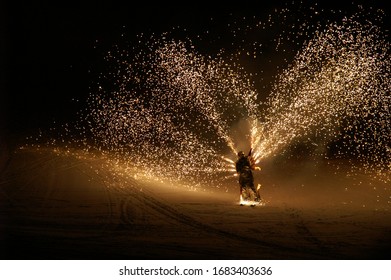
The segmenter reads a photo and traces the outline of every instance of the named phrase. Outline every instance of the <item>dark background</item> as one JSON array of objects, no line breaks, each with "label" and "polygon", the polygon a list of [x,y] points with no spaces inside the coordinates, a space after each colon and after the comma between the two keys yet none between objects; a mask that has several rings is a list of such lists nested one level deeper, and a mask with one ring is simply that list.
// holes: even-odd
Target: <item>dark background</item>
[{"label": "dark background", "polygon": [[[189,32],[202,32],[205,24],[212,18],[226,20],[227,15],[235,16],[250,15],[260,16],[269,14],[274,8],[282,7],[288,1],[235,1],[231,4],[211,1],[193,1],[173,2],[161,1],[157,3],[145,1],[129,1],[125,4],[113,1],[86,4],[81,1],[73,3],[68,1],[44,3],[33,1],[7,1],[0,4],[1,65],[0,131],[9,146],[39,129],[50,126],[54,121],[63,122],[72,117],[82,104],[74,100],[84,100],[90,92],[89,88],[96,78],[94,70],[99,68],[104,52],[110,49],[124,32],[128,37],[143,32],[153,32],[159,34],[175,26],[189,27]],[[353,1],[340,1],[334,4],[329,1],[320,1],[325,8],[348,9]],[[388,16],[389,10],[385,1],[362,1],[366,7],[382,8]]]},{"label": "dark background", "polygon": [[[67,1],[47,3],[10,1],[1,3],[1,60],[2,70],[1,122],[2,132],[16,139],[26,136],[40,128],[48,127],[55,120],[59,122],[65,121],[77,111],[79,104],[74,99],[82,100],[88,95],[90,87],[96,77],[91,73],[97,68],[105,52],[116,43],[122,32],[129,36],[143,32],[152,32],[161,33],[176,25],[198,27],[202,28],[202,23],[217,13],[226,14],[237,7],[217,6],[204,6],[201,2],[171,3],[164,1],[157,3],[146,1],[130,1],[126,4],[110,1],[88,4],[81,2],[72,3]],[[243,7],[246,11],[249,7]]]}]

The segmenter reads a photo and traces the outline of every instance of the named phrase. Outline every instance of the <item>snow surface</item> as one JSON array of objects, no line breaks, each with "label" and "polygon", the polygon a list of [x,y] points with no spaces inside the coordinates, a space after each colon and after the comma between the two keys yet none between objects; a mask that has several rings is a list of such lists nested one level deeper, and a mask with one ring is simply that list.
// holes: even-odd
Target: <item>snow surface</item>
[{"label": "snow surface", "polygon": [[203,186],[196,189],[162,182],[155,182],[138,178],[137,174],[120,175],[111,171],[102,157],[86,157],[55,153],[46,149],[29,149],[17,150],[1,174],[0,185],[0,250],[2,259],[389,259],[391,255],[391,236],[390,187],[387,183],[375,181],[365,174],[351,178],[342,175],[331,168],[305,163],[296,163],[280,167],[276,164],[263,168],[255,177],[262,185],[261,192],[265,205],[255,207],[239,207],[238,184],[235,179],[228,181],[225,189],[208,186]]}]

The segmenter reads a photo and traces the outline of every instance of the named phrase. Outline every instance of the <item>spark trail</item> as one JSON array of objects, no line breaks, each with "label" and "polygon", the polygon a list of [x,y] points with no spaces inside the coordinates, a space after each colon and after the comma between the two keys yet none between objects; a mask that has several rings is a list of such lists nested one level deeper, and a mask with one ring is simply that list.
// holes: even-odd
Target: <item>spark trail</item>
[{"label": "spark trail", "polygon": [[[105,60],[109,70],[102,74],[88,100],[88,106],[80,115],[80,119],[73,130],[66,128],[72,144],[79,143],[86,150],[98,150],[137,168],[149,176],[196,186],[208,185],[220,187],[224,177],[234,174],[234,163],[237,151],[242,144],[234,128],[246,121],[249,131],[240,139],[253,148],[257,162],[288,152],[290,147],[298,143],[306,143],[316,147],[319,155],[325,157],[330,153],[331,146],[335,147],[334,156],[353,158],[363,164],[365,170],[377,170],[378,174],[389,172],[391,159],[390,136],[390,63],[388,39],[380,27],[372,23],[363,11],[350,17],[344,17],[339,21],[316,26],[313,33],[304,33],[302,29],[309,26],[304,21],[294,37],[293,31],[281,33],[278,38],[272,38],[277,50],[283,50],[283,42],[305,38],[288,66],[277,75],[265,98],[254,82],[254,76],[241,66],[240,57],[243,53],[252,55],[255,59],[263,56],[260,46],[264,44],[245,38],[233,53],[222,49],[213,56],[200,53],[191,38],[173,39],[168,32],[159,36],[139,34],[137,42],[127,49],[117,46],[107,53]],[[234,37],[238,37],[238,29],[244,35],[258,29],[264,30],[273,25],[273,17],[279,16],[285,19],[290,9],[282,9],[262,23],[241,25],[237,23],[237,29],[231,29]],[[316,10],[310,9],[313,14],[318,14]]]},{"label": "spark trail", "polygon": [[115,89],[107,92],[99,85],[100,94],[92,95],[89,102],[90,106],[86,119],[91,125],[90,129],[96,140],[95,145],[115,153],[119,156],[127,158],[133,163],[146,169],[153,169],[153,173],[160,177],[193,180],[193,184],[206,176],[209,182],[216,172],[226,170],[221,160],[221,154],[227,153],[227,147],[232,153],[236,153],[236,147],[229,133],[231,126],[242,118],[256,114],[256,92],[246,77],[241,76],[227,66],[223,60],[206,58],[198,54],[183,42],[165,42],[155,41],[146,45],[154,46],[148,54],[143,47],[142,53],[134,56],[124,53],[110,54],[107,59],[117,59],[118,55],[122,57],[121,66],[109,79],[116,79]]},{"label": "spark trail", "polygon": [[[390,67],[389,46],[378,27],[369,23],[361,24],[353,17],[345,18],[340,24],[332,23],[323,32],[317,32],[316,36],[305,44],[294,60],[291,66],[283,71],[278,78],[274,86],[269,100],[265,121],[257,125],[253,131],[253,146],[257,152],[258,160],[270,156],[279,152],[295,141],[304,141],[308,140],[312,143],[323,146],[336,139],[342,137],[343,141],[338,150],[338,156],[349,154],[362,161],[366,165],[374,164],[378,170],[388,171],[390,159],[390,87]],[[326,153],[326,149],[320,152]]]}]

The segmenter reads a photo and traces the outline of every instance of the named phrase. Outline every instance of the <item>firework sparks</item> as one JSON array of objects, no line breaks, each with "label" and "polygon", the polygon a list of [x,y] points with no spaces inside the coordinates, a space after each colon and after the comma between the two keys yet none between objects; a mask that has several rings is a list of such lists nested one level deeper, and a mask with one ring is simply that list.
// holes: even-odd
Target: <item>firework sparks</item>
[{"label": "firework sparks", "polygon": [[[366,169],[375,168],[380,172],[388,172],[390,165],[390,96],[389,92],[390,74],[389,44],[380,27],[368,21],[363,13],[349,17],[344,17],[342,21],[312,27],[304,21],[298,22],[275,38],[270,39],[279,53],[287,53],[284,42],[299,44],[301,38],[305,38],[305,43],[300,46],[291,63],[278,74],[265,102],[259,101],[263,98],[254,81],[255,74],[247,73],[240,64],[240,59],[244,55],[256,59],[266,57],[263,47],[271,42],[252,41],[244,36],[231,55],[222,49],[215,56],[200,54],[191,39],[173,40],[167,32],[159,36],[152,35],[148,38],[142,34],[138,36],[138,43],[127,49],[114,48],[105,57],[109,70],[101,76],[88,101],[88,106],[80,115],[80,120],[75,126],[80,135],[71,141],[81,143],[86,150],[99,150],[139,167],[151,176],[177,181],[185,180],[194,186],[205,184],[221,186],[221,178],[229,178],[235,175],[234,160],[239,146],[232,131],[234,126],[244,120],[248,123],[248,145],[252,147],[256,163],[284,152],[293,144],[304,141],[317,148],[317,152],[326,157],[328,147],[339,140],[337,155],[342,156],[348,154],[363,162]],[[285,8],[268,17],[264,22],[253,19],[242,26],[238,21],[228,26],[233,38],[247,35],[258,30],[264,30],[279,21],[288,21],[289,9]],[[317,16],[319,12],[311,7],[311,18]],[[66,127],[66,135],[75,133]]]},{"label": "firework sparks", "polygon": [[[333,140],[343,136],[344,140],[338,151],[339,155],[350,153],[356,158],[362,160],[364,164],[374,163],[379,170],[387,171],[391,155],[387,151],[391,134],[389,114],[390,94],[389,96],[390,72],[389,45],[378,28],[370,23],[361,24],[353,17],[345,20],[340,24],[331,24],[322,32],[318,32],[314,38],[308,42],[298,54],[290,67],[283,71],[273,89],[271,96],[265,122],[256,125],[253,131],[253,146],[257,152],[256,158],[267,157],[281,151],[288,145],[298,140],[308,139],[315,146],[317,141],[326,145]],[[319,153],[326,153],[325,149]]]}]

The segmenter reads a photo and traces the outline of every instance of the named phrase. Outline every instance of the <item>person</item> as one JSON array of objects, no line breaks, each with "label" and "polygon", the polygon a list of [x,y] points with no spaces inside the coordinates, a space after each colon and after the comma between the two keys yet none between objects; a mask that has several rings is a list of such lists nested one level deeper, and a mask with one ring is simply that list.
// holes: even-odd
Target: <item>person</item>
[{"label": "person", "polygon": [[243,151],[238,151],[238,159],[235,164],[236,166],[236,171],[239,176],[239,180],[241,200],[260,201],[260,197],[255,187],[254,183],[253,170],[260,170],[260,168],[255,166],[254,160],[251,154],[252,150],[251,148],[247,156],[246,156]]}]

